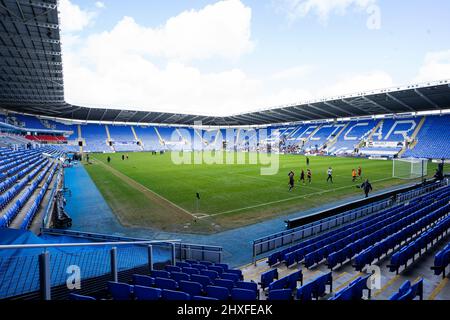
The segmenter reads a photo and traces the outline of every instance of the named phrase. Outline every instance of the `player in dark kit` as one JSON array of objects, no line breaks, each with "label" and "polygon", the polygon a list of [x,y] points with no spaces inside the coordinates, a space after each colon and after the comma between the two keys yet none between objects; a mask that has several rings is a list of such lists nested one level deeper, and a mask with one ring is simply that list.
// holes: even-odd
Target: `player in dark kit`
[{"label": "player in dark kit", "polygon": [[310,169],[307,169],[307,175],[308,183],[311,184],[312,180],[312,173]]},{"label": "player in dark kit", "polygon": [[301,183],[305,184],[305,173],[303,169],[301,171],[299,182],[303,182]]},{"label": "player in dark kit", "polygon": [[295,175],[293,171],[290,171],[288,175],[289,179],[289,191],[291,191],[294,187],[294,182],[295,184],[294,177]]},{"label": "player in dark kit", "polygon": [[362,178],[362,169],[360,165],[358,168],[358,176],[361,181]]},{"label": "player in dark kit", "polygon": [[370,183],[368,179],[367,178],[365,182],[363,182],[363,184],[359,187],[364,191],[366,199],[368,196],[370,191],[373,189],[371,184]]},{"label": "player in dark kit", "polygon": [[310,161],[309,157],[306,157],[306,165],[309,166],[310,162]]}]

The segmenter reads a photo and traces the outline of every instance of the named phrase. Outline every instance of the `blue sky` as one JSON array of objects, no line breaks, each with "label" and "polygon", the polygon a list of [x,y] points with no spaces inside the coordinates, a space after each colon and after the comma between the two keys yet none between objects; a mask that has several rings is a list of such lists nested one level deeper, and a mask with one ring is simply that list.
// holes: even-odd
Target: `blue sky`
[{"label": "blue sky", "polygon": [[445,0],[423,1],[349,0],[237,0],[210,1],[202,0],[129,0],[125,1],[61,0],[61,16],[66,92],[66,100],[75,104],[121,108],[223,115],[307,100],[392,86],[450,78],[450,18],[450,2]]}]

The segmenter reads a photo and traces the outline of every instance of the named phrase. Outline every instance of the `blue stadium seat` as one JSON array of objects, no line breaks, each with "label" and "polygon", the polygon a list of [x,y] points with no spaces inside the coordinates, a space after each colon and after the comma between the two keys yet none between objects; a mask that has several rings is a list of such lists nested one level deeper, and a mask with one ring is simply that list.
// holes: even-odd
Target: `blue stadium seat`
[{"label": "blue stadium seat", "polygon": [[189,275],[189,274],[181,272],[171,272],[171,278],[176,281],[179,282],[183,280],[184,281],[190,281],[192,276]]},{"label": "blue stadium seat", "polygon": [[181,272],[182,270],[182,268],[178,266],[166,265],[165,268],[165,270],[171,273],[172,272]]},{"label": "blue stadium seat", "polygon": [[191,264],[191,268],[193,268],[199,270],[199,271],[208,269],[208,267],[202,264]]},{"label": "blue stadium seat", "polygon": [[200,273],[202,275],[207,276],[213,281],[219,277],[219,275],[216,271],[208,270],[201,270]]},{"label": "blue stadium seat", "polygon": [[269,287],[270,284],[276,279],[278,279],[278,270],[276,269],[272,269],[261,274],[261,280],[260,284],[263,290],[265,290],[265,288]]},{"label": "blue stadium seat", "polygon": [[69,294],[69,299],[75,301],[96,301],[96,299],[94,297],[82,295],[77,294],[73,293]]},{"label": "blue stadium seat", "polygon": [[231,291],[234,287],[235,286],[235,282],[231,280],[223,279],[215,279],[214,282],[214,286],[224,287],[228,289],[231,293]]},{"label": "blue stadium seat", "polygon": [[134,276],[133,274],[133,284],[136,285],[148,287],[152,287],[154,285],[155,281],[155,279],[151,277],[143,275],[139,275],[135,274]]},{"label": "blue stadium seat", "polygon": [[200,274],[200,271],[197,269],[189,267],[183,267],[182,270],[182,272],[190,275],[199,274]]},{"label": "blue stadium seat", "polygon": [[114,300],[131,300],[133,291],[133,286],[123,283],[109,281],[108,284],[108,289],[111,295]]},{"label": "blue stadium seat", "polygon": [[210,270],[215,271],[220,275],[223,273],[224,273],[224,269],[222,267],[218,266],[211,265],[207,267],[209,271]]},{"label": "blue stadium seat", "polygon": [[134,295],[137,300],[158,300],[161,298],[162,294],[162,290],[158,288],[152,288],[145,286],[135,285],[134,288]]},{"label": "blue stadium seat", "polygon": [[258,291],[258,286],[256,282],[249,282],[239,281],[235,283],[235,286],[238,288],[249,290]]},{"label": "blue stadium seat", "polygon": [[233,301],[253,301],[257,299],[257,295],[255,291],[237,288],[233,288],[231,292],[231,297]]},{"label": "blue stadium seat", "polygon": [[151,272],[151,276],[154,278],[163,278],[170,279],[170,273],[168,271],[162,270],[154,270],[152,271]]},{"label": "blue stadium seat", "polygon": [[207,286],[206,289],[206,293],[208,297],[217,298],[215,299],[222,300],[228,300],[229,298],[229,291],[227,288],[215,286]]},{"label": "blue stadium seat", "polygon": [[201,284],[196,282],[188,281],[183,281],[183,280],[179,282],[179,290],[189,294],[189,295],[193,296],[197,296],[202,294],[203,290],[203,288]]},{"label": "blue stadium seat", "polygon": [[423,278],[422,278],[414,284],[413,285],[408,281],[403,284],[399,290],[400,291],[392,296],[391,296],[390,300],[397,300],[401,301],[414,300],[417,296],[421,300],[423,300]]},{"label": "blue stadium seat", "polygon": [[190,300],[190,295],[186,293],[182,292],[164,289],[163,291],[162,289],[162,298],[163,300],[182,301]]},{"label": "blue stadium seat", "polygon": [[205,290],[207,286],[212,284],[212,282],[210,278],[206,276],[202,275],[198,275],[194,274],[192,276],[191,274],[190,280],[196,282],[200,283],[203,287],[203,290]]},{"label": "blue stadium seat", "polygon": [[210,297],[200,296],[194,296],[193,295],[192,300],[197,301],[218,301],[218,299]]},{"label": "blue stadium seat", "polygon": [[172,279],[160,278],[156,277],[158,278],[155,278],[155,287],[162,289],[172,290],[176,290],[178,289],[178,285],[176,281]]},{"label": "blue stadium seat", "polygon": [[268,300],[292,300],[292,290],[290,289],[282,289],[278,290],[275,290],[269,291],[268,298]]},{"label": "blue stadium seat", "polygon": [[[225,272],[220,275],[221,280],[222,279],[225,279],[230,280],[234,282],[239,282],[237,281],[241,280],[238,274],[232,273],[225,273]],[[213,271],[210,272],[214,272],[219,276],[217,272]]]},{"label": "blue stadium seat", "polygon": [[186,262],[176,262],[176,266],[180,267],[181,268],[186,268],[184,267],[189,268],[191,267],[191,264]]},{"label": "blue stadium seat", "polygon": [[450,244],[447,244],[447,246],[435,255],[434,264],[431,269],[434,270],[434,274],[437,275],[443,274],[442,275],[445,279],[446,273],[446,268],[450,263]]}]

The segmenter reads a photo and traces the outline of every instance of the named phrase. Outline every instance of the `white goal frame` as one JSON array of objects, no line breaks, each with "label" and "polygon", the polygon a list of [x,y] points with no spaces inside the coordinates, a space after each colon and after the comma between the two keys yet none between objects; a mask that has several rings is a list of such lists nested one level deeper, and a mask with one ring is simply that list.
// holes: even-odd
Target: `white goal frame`
[{"label": "white goal frame", "polygon": [[393,162],[392,175],[393,178],[404,179],[414,179],[426,177],[428,172],[428,159],[418,158],[394,158],[392,162]]}]

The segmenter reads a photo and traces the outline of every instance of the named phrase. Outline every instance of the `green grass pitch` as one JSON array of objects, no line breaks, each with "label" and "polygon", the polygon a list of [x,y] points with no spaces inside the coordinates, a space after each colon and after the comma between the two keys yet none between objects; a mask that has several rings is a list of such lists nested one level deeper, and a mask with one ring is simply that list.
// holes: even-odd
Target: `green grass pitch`
[{"label": "green grass pitch", "polygon": [[[171,154],[155,155],[148,153],[129,153],[129,160],[121,160],[121,153],[91,155],[92,164],[85,166],[94,182],[122,223],[129,226],[148,227],[164,230],[200,233],[210,233],[258,222],[280,215],[304,210],[330,203],[351,196],[363,196],[362,191],[357,187],[362,181],[352,182],[351,170],[361,165],[364,178],[369,178],[376,192],[408,181],[392,178],[392,161],[386,161],[352,158],[310,157],[310,165],[313,175],[312,183],[304,185],[298,182],[300,170],[307,168],[304,156],[294,155],[280,155],[279,171],[276,175],[261,176],[259,165],[228,165],[224,164],[176,165],[171,161]],[[291,169],[295,172],[296,188],[289,192],[287,175]],[[334,183],[326,183],[327,170],[330,165],[333,169]],[[200,202],[196,201],[196,192],[200,193]],[[112,158],[111,163],[107,163],[107,156]],[[433,171],[430,164],[429,173]]]}]

